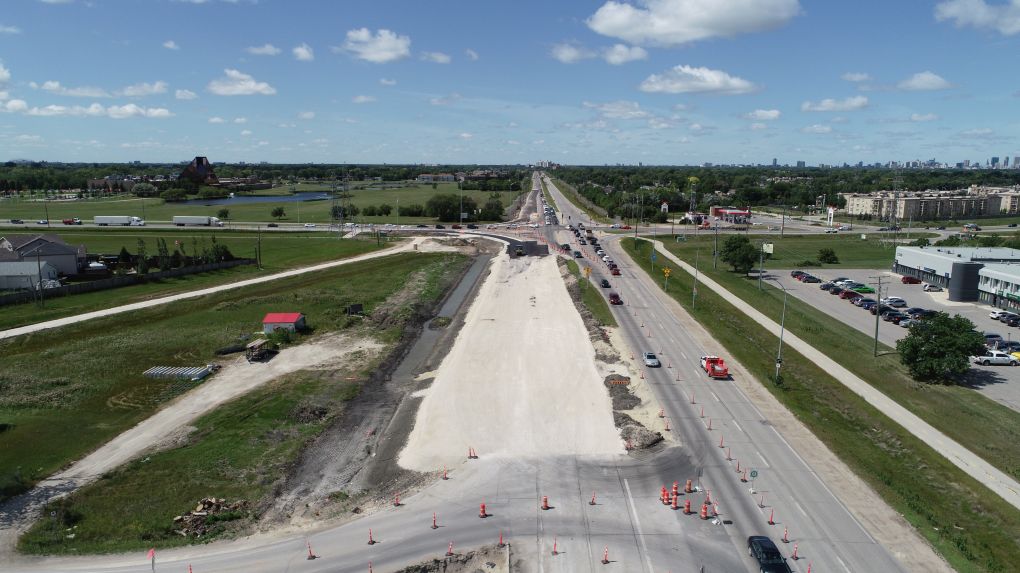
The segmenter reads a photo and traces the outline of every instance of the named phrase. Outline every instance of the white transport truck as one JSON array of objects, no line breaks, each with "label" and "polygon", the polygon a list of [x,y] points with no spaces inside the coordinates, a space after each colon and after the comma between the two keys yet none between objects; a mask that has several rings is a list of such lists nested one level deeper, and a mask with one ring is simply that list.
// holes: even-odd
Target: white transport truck
[{"label": "white transport truck", "polygon": [[223,226],[223,222],[216,217],[206,216],[174,216],[172,220],[173,224],[177,226],[195,225],[202,226]]},{"label": "white transport truck", "polygon": [[94,224],[98,226],[145,226],[145,221],[139,217],[131,216],[94,216]]}]

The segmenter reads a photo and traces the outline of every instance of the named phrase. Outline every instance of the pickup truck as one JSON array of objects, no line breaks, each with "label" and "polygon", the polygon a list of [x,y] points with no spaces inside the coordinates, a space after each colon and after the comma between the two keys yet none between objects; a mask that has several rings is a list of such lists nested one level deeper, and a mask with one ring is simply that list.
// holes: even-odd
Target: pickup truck
[{"label": "pickup truck", "polygon": [[723,379],[729,378],[728,369],[721,357],[711,355],[701,356],[700,360],[701,368],[707,373],[710,378]]},{"label": "pickup truck", "polygon": [[82,225],[82,219],[76,217],[74,218],[63,219],[62,222],[65,225]]}]

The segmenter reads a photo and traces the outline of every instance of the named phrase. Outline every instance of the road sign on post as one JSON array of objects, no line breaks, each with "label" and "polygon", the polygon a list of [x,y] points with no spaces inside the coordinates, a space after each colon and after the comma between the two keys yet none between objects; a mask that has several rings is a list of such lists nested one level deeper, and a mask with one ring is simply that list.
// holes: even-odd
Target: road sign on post
[{"label": "road sign on post", "polygon": [[667,288],[668,283],[668,279],[670,276],[671,272],[671,268],[669,267],[665,267],[663,268],[664,280],[664,290],[668,289]]}]

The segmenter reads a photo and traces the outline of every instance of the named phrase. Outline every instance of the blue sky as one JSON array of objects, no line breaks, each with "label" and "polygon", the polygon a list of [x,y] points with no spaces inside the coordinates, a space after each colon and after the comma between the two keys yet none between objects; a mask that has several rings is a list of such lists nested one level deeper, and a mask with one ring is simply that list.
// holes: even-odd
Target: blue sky
[{"label": "blue sky", "polygon": [[201,154],[222,161],[390,163],[528,163],[542,159],[573,164],[633,163],[660,164],[806,162],[810,164],[925,159],[953,162],[1020,155],[1020,0],[877,1],[755,0],[478,1],[474,0],[4,0],[0,18],[0,160],[22,158],[61,161],[181,161]]}]

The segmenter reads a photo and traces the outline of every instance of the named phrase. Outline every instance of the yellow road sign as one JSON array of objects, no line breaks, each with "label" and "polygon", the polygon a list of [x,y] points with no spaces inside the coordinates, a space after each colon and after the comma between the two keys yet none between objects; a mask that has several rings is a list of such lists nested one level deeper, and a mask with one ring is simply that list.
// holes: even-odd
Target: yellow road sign
[{"label": "yellow road sign", "polygon": [[664,276],[668,278],[670,276],[671,272],[671,268],[667,267],[665,267],[664,266],[663,271]]},{"label": "yellow road sign", "polygon": [[590,277],[592,270],[591,272],[591,267],[585,267],[584,269],[584,273],[586,277]]}]

